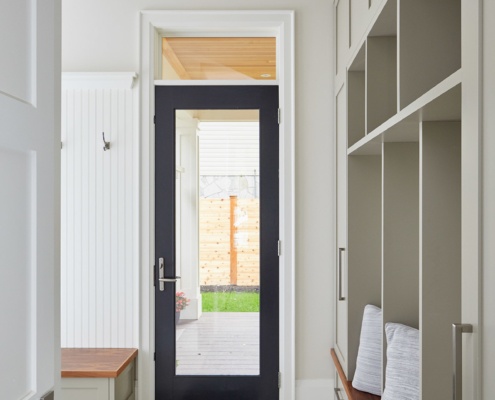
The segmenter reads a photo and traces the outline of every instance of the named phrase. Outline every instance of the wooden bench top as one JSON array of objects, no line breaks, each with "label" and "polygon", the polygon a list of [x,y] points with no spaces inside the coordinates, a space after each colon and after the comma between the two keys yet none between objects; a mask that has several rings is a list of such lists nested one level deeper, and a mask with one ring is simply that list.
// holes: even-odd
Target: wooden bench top
[{"label": "wooden bench top", "polygon": [[350,400],[380,400],[382,397],[375,395],[357,390],[352,385],[352,381],[348,381],[343,370],[339,360],[333,348],[331,350],[331,355],[336,368],[340,378],[342,382],[348,398]]},{"label": "wooden bench top", "polygon": [[107,348],[62,348],[61,373],[61,377],[75,377],[80,378],[84,377],[107,378],[114,378],[118,377],[137,355],[138,350],[133,348],[118,348],[113,349]]}]

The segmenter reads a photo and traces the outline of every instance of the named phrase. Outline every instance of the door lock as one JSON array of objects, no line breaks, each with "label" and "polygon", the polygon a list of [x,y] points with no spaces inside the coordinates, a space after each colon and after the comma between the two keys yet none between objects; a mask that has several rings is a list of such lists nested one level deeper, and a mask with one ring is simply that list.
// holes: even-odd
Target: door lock
[{"label": "door lock", "polygon": [[165,277],[165,271],[164,258],[159,258],[159,280],[158,278],[159,284],[159,290],[164,292],[165,288],[165,282],[177,282],[178,279],[180,279],[180,276],[170,277]]}]

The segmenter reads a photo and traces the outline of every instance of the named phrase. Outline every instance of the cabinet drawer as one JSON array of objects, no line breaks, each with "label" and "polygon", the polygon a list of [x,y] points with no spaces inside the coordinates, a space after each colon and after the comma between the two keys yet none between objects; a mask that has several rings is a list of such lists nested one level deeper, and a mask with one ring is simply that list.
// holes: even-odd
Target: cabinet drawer
[{"label": "cabinet drawer", "polygon": [[109,400],[109,378],[61,378],[60,399],[65,400]]}]

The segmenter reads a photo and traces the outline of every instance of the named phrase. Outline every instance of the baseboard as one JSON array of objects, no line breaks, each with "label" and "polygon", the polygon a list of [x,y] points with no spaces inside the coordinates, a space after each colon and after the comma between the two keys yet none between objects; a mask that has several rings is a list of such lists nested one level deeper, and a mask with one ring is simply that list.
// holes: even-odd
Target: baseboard
[{"label": "baseboard", "polygon": [[333,379],[316,379],[312,380],[296,380],[296,400],[330,400],[334,399],[333,394],[334,383]]}]

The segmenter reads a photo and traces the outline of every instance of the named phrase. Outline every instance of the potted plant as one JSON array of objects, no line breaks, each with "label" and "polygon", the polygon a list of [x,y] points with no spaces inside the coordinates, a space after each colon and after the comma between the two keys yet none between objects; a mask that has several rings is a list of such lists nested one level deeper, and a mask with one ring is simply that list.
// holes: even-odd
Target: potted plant
[{"label": "potted plant", "polygon": [[190,301],[191,300],[186,297],[184,292],[178,291],[177,293],[176,291],[175,302],[175,319],[176,325],[179,321],[180,317],[180,312],[185,309],[188,305]]}]

